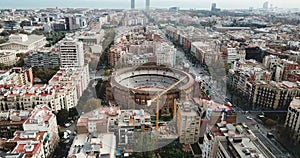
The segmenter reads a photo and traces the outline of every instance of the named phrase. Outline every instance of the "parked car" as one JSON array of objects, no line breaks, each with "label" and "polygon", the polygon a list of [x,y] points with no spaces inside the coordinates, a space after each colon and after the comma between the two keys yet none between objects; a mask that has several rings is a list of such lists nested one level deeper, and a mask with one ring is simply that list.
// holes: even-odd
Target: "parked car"
[{"label": "parked car", "polygon": [[66,128],[67,127],[71,126],[71,124],[69,123],[65,123]]},{"label": "parked car", "polygon": [[249,116],[245,117],[249,120],[252,120],[253,118]]},{"label": "parked car", "polygon": [[70,130],[66,130],[66,132],[70,135],[72,132]]}]

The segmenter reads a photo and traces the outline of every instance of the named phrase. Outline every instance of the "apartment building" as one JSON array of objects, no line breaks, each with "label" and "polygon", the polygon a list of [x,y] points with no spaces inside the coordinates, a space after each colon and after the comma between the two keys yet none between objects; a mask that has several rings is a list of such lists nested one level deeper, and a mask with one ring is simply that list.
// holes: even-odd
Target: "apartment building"
[{"label": "apartment building", "polygon": [[[53,153],[58,144],[59,140],[56,118],[56,116],[52,113],[50,108],[46,105],[37,105],[32,112],[21,110],[11,110],[7,112],[3,112],[0,114],[1,118],[0,125],[1,132],[5,132],[13,135],[8,135],[4,138],[9,138],[4,142],[10,144],[12,154],[21,154],[25,157],[40,158],[46,158],[50,157]],[[3,127],[7,128],[6,132]]]},{"label": "apartment building", "polygon": [[58,144],[59,140],[57,124],[56,116],[52,113],[51,108],[50,108],[46,105],[37,105],[33,111],[30,117],[24,122],[23,126],[23,130],[26,131],[30,131],[47,132],[47,135],[46,135],[43,143],[47,144],[45,143],[48,141],[49,148],[48,149],[49,152],[45,154],[46,157],[50,155],[49,154],[54,152],[55,149]]},{"label": "apartment building", "polygon": [[250,90],[251,92],[252,83],[256,81],[265,81],[267,82],[271,80],[271,72],[264,68],[257,62],[254,60],[247,60],[243,61],[237,61],[233,63],[232,69],[229,70],[227,83],[233,88],[235,88],[239,90],[245,94],[249,95]]},{"label": "apartment building", "polygon": [[80,68],[84,66],[84,59],[83,44],[82,42],[75,39],[75,40],[71,38],[66,38],[66,39],[62,41],[59,43],[60,49],[60,61],[61,67],[62,69],[75,68]]},{"label": "apartment building", "polygon": [[180,143],[189,144],[193,144],[199,141],[200,134],[200,130],[201,114],[199,110],[197,105],[194,102],[190,101],[186,101],[182,103],[177,103],[178,107],[177,125],[179,138]]},{"label": "apartment building", "polygon": [[91,46],[95,45],[99,45],[104,36],[104,30],[102,30],[98,32],[88,32],[84,33],[77,37],[75,37],[79,40],[77,41],[82,41],[84,45]]},{"label": "apartment building", "polygon": [[0,50],[0,63],[4,65],[5,66],[11,66],[15,64],[16,64],[17,60],[16,53],[16,51],[12,50]]},{"label": "apartment building", "polygon": [[[212,119],[214,123],[211,123],[211,120],[208,120],[209,123],[205,126],[202,150],[202,157],[211,158],[226,158],[237,157],[242,158],[253,157],[257,157],[276,158],[269,149],[254,135],[252,131],[251,131],[246,128],[241,124],[230,123],[230,122],[226,117],[226,109],[223,108],[220,120],[215,122],[215,119]],[[208,110],[209,113],[214,113],[210,107]],[[209,103],[212,105],[214,104]]]},{"label": "apartment building", "polygon": [[[47,132],[29,131],[18,131],[14,133],[14,138],[9,140],[11,142],[15,142],[18,144],[17,145],[13,151],[13,152],[18,153],[23,153],[28,154],[28,157],[31,153],[33,156],[34,157],[39,157],[44,158],[49,157],[51,153],[49,150],[49,134],[48,136]],[[23,152],[22,150],[23,148]]]},{"label": "apartment building", "polygon": [[32,84],[33,82],[33,78],[32,69],[30,68],[25,69],[20,67],[15,67],[8,70],[0,70],[0,74],[1,78],[0,81],[0,85],[4,85],[4,84],[8,85],[13,84],[13,85],[22,86],[28,84]]},{"label": "apartment building", "polygon": [[[152,126],[150,113],[146,112],[143,109],[139,110],[118,110],[118,113],[117,118],[111,118],[110,123],[115,123],[114,129],[117,131],[117,147],[119,148],[123,148],[127,150],[137,149],[138,139],[135,139],[136,135],[137,137],[140,132],[147,134],[152,131]],[[110,128],[113,124],[109,124]],[[145,141],[139,140],[143,142]]]},{"label": "apartment building", "polygon": [[299,118],[300,112],[300,98],[298,97],[293,99],[288,108],[288,111],[285,122],[285,127],[287,127],[291,129],[292,133],[292,138],[297,142],[299,142],[300,140],[300,116]]},{"label": "apartment building", "polygon": [[108,121],[109,117],[113,117],[117,115],[117,112],[118,108],[116,107],[102,107],[81,115],[77,123],[77,132],[78,134],[91,133],[105,133],[109,132],[108,128]]},{"label": "apartment building", "polygon": [[92,136],[87,133],[83,134],[78,134],[75,138],[71,146],[67,157],[69,158],[80,157],[92,157],[111,158],[115,158],[117,153],[116,152],[116,136],[112,133],[100,133],[96,135]]},{"label": "apartment building", "polygon": [[244,61],[246,56],[246,52],[245,47],[241,46],[240,47],[238,42],[230,42],[232,43],[228,43],[224,50],[222,50],[224,53],[226,57],[226,63],[230,63],[229,64],[234,62],[235,61]]},{"label": "apartment building", "polygon": [[77,103],[80,97],[82,96],[83,92],[88,86],[90,80],[88,68],[88,65],[84,65],[86,66],[79,68],[71,70],[72,69],[66,69],[68,70],[63,69],[58,71],[48,82],[50,86],[56,86],[61,87],[66,86],[64,87],[72,89],[72,92],[67,93],[66,96],[70,96],[70,101],[73,102],[73,106],[70,105],[72,104],[65,104],[69,106],[68,107],[67,109],[77,106]]},{"label": "apartment building", "polygon": [[264,66],[272,71],[272,79],[277,82],[290,80],[290,77],[296,74],[298,74],[300,73],[300,69],[298,63],[284,59],[280,59],[278,56],[272,55],[268,55],[270,56],[265,56],[263,60],[263,66]]},{"label": "apartment building", "polygon": [[213,42],[192,42],[191,45],[191,54],[194,56],[199,60],[200,64],[211,65],[213,64],[220,59],[221,54],[219,50],[215,49],[215,43]]},{"label": "apartment building", "polygon": [[23,157],[38,158],[46,158],[44,152],[43,147],[43,143],[42,143],[38,141],[33,141],[27,142],[19,141],[18,140],[17,145],[12,152],[13,153],[21,153],[25,156]]},{"label": "apartment building", "polygon": [[261,82],[257,82],[253,83],[249,99],[253,109],[266,109],[281,110],[285,110],[289,107],[290,103],[293,99],[293,98],[298,97],[300,96],[300,90],[299,83],[297,82],[288,82],[290,81],[276,82],[272,81],[268,83],[263,81],[259,81]]},{"label": "apartment building", "polygon": [[30,51],[26,53],[25,52],[24,62],[26,66],[32,67],[45,68],[43,69],[51,68],[55,67],[60,66],[60,52],[56,51],[48,50],[39,50],[37,51]]},{"label": "apartment building", "polygon": [[[256,137],[252,137],[254,136],[250,135],[251,131],[247,131],[249,135],[243,136],[239,135],[240,133],[235,135],[231,137],[221,136],[215,136],[215,141],[213,145],[211,155],[210,157],[217,158],[232,158],[230,157],[247,158],[257,157],[266,158],[275,158],[275,155]],[[235,131],[242,130],[246,130],[241,127],[242,126],[237,126],[237,130]]]},{"label": "apartment building", "polygon": [[14,137],[14,133],[17,131],[23,131],[23,123],[27,120],[30,115],[30,112],[25,110],[11,110],[6,112],[2,111],[0,114],[0,127],[1,137],[9,139]]},{"label": "apartment building", "polygon": [[174,46],[171,46],[165,42],[161,43],[156,44],[156,47],[155,52],[157,61],[155,62],[159,65],[166,65],[172,67],[174,67],[176,64],[176,48],[175,50]]},{"label": "apartment building", "polygon": [[116,66],[121,58],[125,57],[123,56],[128,52],[126,51],[127,49],[126,47],[121,45],[122,44],[117,44],[115,45],[110,48],[109,59],[109,65],[114,66]]}]

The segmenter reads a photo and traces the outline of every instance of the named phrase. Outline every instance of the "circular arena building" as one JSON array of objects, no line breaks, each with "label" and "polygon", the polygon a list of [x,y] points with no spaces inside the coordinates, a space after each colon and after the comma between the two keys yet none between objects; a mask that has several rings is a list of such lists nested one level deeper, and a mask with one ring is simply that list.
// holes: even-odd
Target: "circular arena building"
[{"label": "circular arena building", "polygon": [[[172,114],[173,108],[174,99],[184,100],[192,97],[194,89],[194,84],[195,82],[193,76],[181,70],[176,69],[164,66],[150,65],[145,65],[137,67],[132,67],[120,69],[112,73],[110,83],[111,87],[107,89],[107,99],[114,100],[117,105],[124,109],[128,108],[132,109],[147,108],[147,101],[154,97],[156,94],[163,91],[175,83],[183,78],[186,78],[176,86],[161,97],[160,102],[160,113],[167,115]],[[152,111],[156,109],[152,107]]]}]

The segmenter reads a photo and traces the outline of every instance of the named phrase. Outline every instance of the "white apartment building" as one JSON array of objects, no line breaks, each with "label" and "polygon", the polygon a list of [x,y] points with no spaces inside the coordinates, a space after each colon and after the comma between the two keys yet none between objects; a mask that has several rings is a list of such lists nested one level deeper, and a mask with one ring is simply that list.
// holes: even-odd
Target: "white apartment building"
[{"label": "white apartment building", "polygon": [[227,63],[231,63],[237,60],[242,61],[246,60],[245,59],[246,55],[245,49],[238,47],[228,47],[227,50]]},{"label": "white apartment building", "polygon": [[11,51],[5,50],[0,50],[0,63],[6,66],[11,66],[15,64],[16,64],[17,60],[16,53],[16,51],[10,50]]},{"label": "white apartment building", "polygon": [[300,98],[294,98],[290,104],[290,105],[288,109],[287,118],[286,116],[285,126],[291,129],[292,132],[293,130],[292,136],[295,141],[299,142],[300,140],[300,116],[299,118],[300,112]]},{"label": "white apartment building", "polygon": [[84,65],[84,58],[83,43],[80,41],[69,38],[67,38],[63,41],[59,43],[60,47],[61,59],[61,67],[62,69],[75,68],[83,67]]},{"label": "white apartment building", "polygon": [[174,46],[170,46],[168,43],[164,42],[162,43],[160,43],[156,44],[155,55],[156,53],[157,63],[159,65],[166,65],[172,67],[174,67],[176,63],[176,48],[175,50]]},{"label": "white apartment building", "polygon": [[46,105],[39,105],[37,106],[36,106],[32,113],[32,115],[24,122],[23,127],[24,131],[32,131],[47,132],[48,136],[49,144],[49,153],[53,153],[59,141],[58,131],[56,117],[52,112],[50,108]]}]

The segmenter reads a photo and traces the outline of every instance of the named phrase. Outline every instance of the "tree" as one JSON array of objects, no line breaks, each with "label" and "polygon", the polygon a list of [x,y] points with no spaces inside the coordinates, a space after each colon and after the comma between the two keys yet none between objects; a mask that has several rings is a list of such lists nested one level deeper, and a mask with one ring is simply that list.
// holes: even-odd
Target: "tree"
[{"label": "tree", "polygon": [[24,34],[28,34],[28,32],[26,32],[26,31],[22,29],[22,31],[21,29],[19,33]]},{"label": "tree", "polygon": [[11,34],[6,30],[5,30],[1,32],[0,35],[1,36],[7,36]]},{"label": "tree", "polygon": [[111,69],[109,69],[105,70],[105,74],[104,72],[105,76],[109,76],[111,71],[109,70]]},{"label": "tree", "polygon": [[37,78],[41,79],[41,80],[43,84],[48,83],[48,82],[56,73],[59,69],[59,67],[56,67],[47,69],[43,69],[35,67],[33,69],[33,73],[34,77],[38,77]]},{"label": "tree", "polygon": [[62,109],[61,111],[60,109],[56,115],[57,117],[57,123],[62,126],[63,125],[68,121],[69,113],[66,109]]},{"label": "tree", "polygon": [[96,98],[90,98],[85,105],[84,108],[85,111],[88,112],[101,107],[101,100]]},{"label": "tree", "polygon": [[277,123],[278,122],[273,120],[269,118],[265,120],[264,123],[266,126],[273,126],[277,124]]},{"label": "tree", "polygon": [[0,39],[0,44],[5,43],[7,41],[4,39]]},{"label": "tree", "polygon": [[19,53],[15,55],[19,58],[16,64],[17,67],[23,67],[25,65],[24,58],[24,53]]},{"label": "tree", "polygon": [[97,85],[95,87],[97,97],[104,100],[105,99],[106,89],[107,83],[105,82],[101,79],[97,82]]},{"label": "tree", "polygon": [[41,30],[37,29],[36,29],[34,30],[33,30],[31,34],[42,35],[43,34]]},{"label": "tree", "polygon": [[73,107],[69,109],[69,117],[73,117],[72,118],[76,116],[78,116],[78,112],[76,107]]}]

